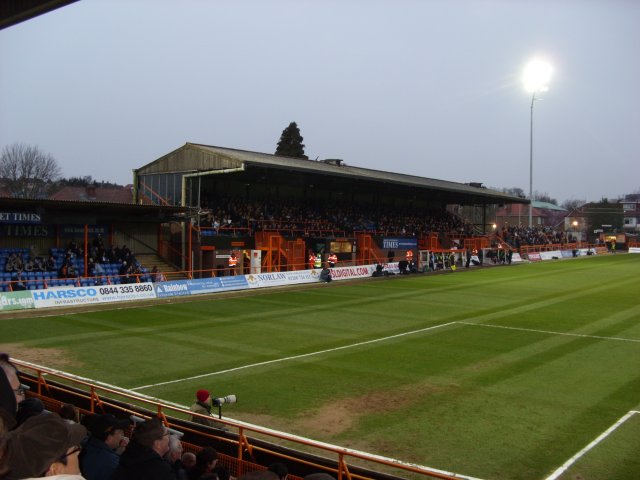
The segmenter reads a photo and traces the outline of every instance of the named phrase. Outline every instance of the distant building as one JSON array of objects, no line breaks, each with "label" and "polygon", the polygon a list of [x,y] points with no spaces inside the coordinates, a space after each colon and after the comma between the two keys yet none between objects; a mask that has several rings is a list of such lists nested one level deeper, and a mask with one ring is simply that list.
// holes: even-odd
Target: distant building
[{"label": "distant building", "polygon": [[637,234],[640,230],[640,195],[631,195],[620,201],[622,205],[623,215],[623,228],[625,233],[632,234]]},{"label": "distant building", "polygon": [[[565,216],[569,213],[566,209],[547,202],[532,201],[532,224],[535,226],[556,227],[563,224]],[[501,228],[506,225],[515,226],[528,226],[529,218],[529,206],[522,204],[508,204],[497,210],[495,223],[497,227]]]},{"label": "distant building", "polygon": [[91,185],[83,187],[75,187],[67,186],[62,188],[53,194],[49,196],[49,200],[68,201],[79,201],[96,202],[113,203],[132,204],[133,200],[132,185],[128,185],[123,187],[103,187],[95,185]]}]

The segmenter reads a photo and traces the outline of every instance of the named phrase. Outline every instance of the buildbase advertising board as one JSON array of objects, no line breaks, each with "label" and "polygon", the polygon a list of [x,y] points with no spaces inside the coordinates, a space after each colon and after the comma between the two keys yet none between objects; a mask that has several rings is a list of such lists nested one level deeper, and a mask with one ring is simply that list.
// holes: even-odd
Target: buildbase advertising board
[{"label": "buildbase advertising board", "polygon": [[159,298],[202,294],[238,290],[245,289],[249,286],[244,275],[239,276],[215,277],[187,280],[168,281],[155,284],[156,296]]},{"label": "buildbase advertising board", "polygon": [[103,303],[156,298],[153,284],[149,282],[142,283],[119,285],[113,285],[89,287],[54,287],[43,290],[35,290],[29,292],[32,296],[35,308],[40,308]]}]

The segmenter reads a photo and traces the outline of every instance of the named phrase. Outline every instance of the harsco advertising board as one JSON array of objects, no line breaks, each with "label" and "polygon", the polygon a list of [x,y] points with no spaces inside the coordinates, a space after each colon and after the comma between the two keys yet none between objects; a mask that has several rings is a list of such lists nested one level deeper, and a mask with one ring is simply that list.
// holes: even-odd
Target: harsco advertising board
[{"label": "harsco advertising board", "polygon": [[50,307],[115,302],[144,299],[156,298],[152,283],[146,282],[142,283],[98,286],[88,287],[55,287],[43,290],[34,290],[30,292],[32,296],[36,308],[45,308]]}]

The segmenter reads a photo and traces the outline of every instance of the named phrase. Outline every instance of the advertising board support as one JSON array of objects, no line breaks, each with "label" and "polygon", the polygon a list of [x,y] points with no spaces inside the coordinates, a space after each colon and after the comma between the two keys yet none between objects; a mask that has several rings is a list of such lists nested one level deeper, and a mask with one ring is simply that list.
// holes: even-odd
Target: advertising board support
[{"label": "advertising board support", "polygon": [[261,272],[261,250],[251,250],[250,269],[250,273],[253,274],[260,274]]},{"label": "advertising board support", "polygon": [[429,255],[431,253],[427,250],[421,250],[419,251],[418,262],[419,260],[418,268],[423,272],[428,272],[429,270]]}]

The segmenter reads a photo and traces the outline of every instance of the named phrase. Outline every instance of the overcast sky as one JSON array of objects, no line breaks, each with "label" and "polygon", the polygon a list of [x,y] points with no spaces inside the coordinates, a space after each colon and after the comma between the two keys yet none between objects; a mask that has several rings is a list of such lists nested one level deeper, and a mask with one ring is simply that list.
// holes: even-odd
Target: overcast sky
[{"label": "overcast sky", "polygon": [[18,141],[36,146],[58,159],[65,176],[92,175],[95,179],[131,183],[133,170],[189,142],[272,153],[283,129],[293,120],[299,124],[309,158],[340,158],[350,165],[460,182],[476,181],[489,186],[529,188],[529,137],[531,96],[521,86],[523,68],[532,57],[544,57],[555,67],[549,89],[534,106],[534,189],[560,200],[612,198],[640,190],[640,0],[512,0],[508,1],[418,0],[233,0],[85,0],[0,31],[0,148]]}]

